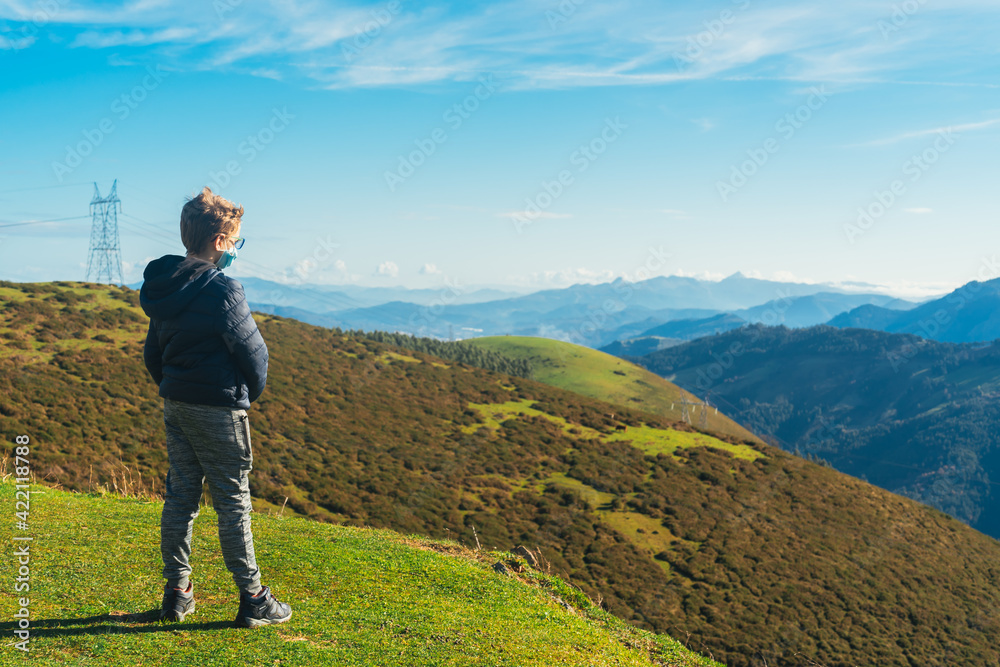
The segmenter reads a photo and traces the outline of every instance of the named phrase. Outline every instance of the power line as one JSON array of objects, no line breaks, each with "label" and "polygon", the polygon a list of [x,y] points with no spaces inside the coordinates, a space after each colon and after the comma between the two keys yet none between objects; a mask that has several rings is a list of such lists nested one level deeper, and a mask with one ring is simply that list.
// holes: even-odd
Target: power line
[{"label": "power line", "polygon": [[[128,213],[121,212],[120,217],[116,215],[115,225],[120,221],[126,228],[147,238],[171,247],[176,248],[179,242],[179,238],[165,231],[163,227]],[[263,275],[264,279],[284,285],[282,281],[286,276],[268,267],[245,258],[241,258],[241,264],[257,271]],[[313,301],[325,305],[330,311],[343,310],[343,303],[334,299],[319,291],[314,291],[309,295]],[[0,226],[0,228],[25,224],[40,224],[46,222],[53,222],[84,219],[88,216],[74,216],[76,217],[47,220],[17,222]],[[403,323],[403,319],[398,321],[399,325]]]},{"label": "power line", "polygon": [[4,228],[17,226],[38,224],[69,221],[74,220],[91,219],[91,216],[75,216],[71,217],[43,220],[34,220],[9,223],[0,225],[0,228]]},{"label": "power line", "polygon": [[53,189],[69,187],[89,186],[92,184],[88,182],[73,183],[45,186],[41,186],[0,190],[0,194],[8,194],[33,191]]}]

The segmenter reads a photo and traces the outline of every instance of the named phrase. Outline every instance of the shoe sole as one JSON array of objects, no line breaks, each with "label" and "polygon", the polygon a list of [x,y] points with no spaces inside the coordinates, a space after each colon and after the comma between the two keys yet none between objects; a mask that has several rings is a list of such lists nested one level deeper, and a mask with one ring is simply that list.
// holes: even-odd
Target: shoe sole
[{"label": "shoe sole", "polygon": [[194,613],[196,609],[192,608],[192,609],[186,612],[181,613],[176,611],[171,613],[165,614],[161,614],[161,621],[178,622],[182,622],[186,616]]},{"label": "shoe sole", "polygon": [[240,627],[253,628],[263,627],[263,626],[283,623],[287,621],[292,617],[291,611],[288,616],[284,618],[275,620],[246,618],[236,620],[236,625]]}]

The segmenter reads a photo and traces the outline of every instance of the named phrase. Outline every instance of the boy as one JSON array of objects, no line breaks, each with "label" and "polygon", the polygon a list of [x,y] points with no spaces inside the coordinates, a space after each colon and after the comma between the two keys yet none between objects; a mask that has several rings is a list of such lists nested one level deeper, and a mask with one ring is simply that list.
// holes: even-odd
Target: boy
[{"label": "boy", "polygon": [[219,522],[219,538],[224,561],[241,593],[236,621],[237,626],[254,627],[287,621],[291,616],[290,606],[278,601],[267,586],[262,587],[256,562],[249,514],[251,507],[248,480],[253,461],[246,408],[263,393],[267,372],[268,351],[249,309],[241,283],[224,276],[220,269],[228,267],[245,241],[239,236],[243,209],[204,188],[201,194],[188,200],[181,211],[180,230],[187,256],[167,255],[146,265],[139,303],[151,320],[144,348],[144,361],[163,399],[169,468],[161,524],[161,550],[165,583],[160,619],[181,621],[195,609],[189,561],[193,523],[198,514],[203,482],[207,478]]}]

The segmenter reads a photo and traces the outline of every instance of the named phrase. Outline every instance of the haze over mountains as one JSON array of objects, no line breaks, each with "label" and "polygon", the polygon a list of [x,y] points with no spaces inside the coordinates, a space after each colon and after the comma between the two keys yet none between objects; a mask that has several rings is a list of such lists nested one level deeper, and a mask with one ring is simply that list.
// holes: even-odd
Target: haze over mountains
[{"label": "haze over mountains", "polygon": [[829,322],[832,326],[870,328],[895,333],[910,333],[926,338],[951,343],[986,342],[1000,338],[1000,278],[985,282],[974,281],[956,290],[945,297],[924,304],[906,312],[899,312],[875,305],[866,305],[838,316]]},{"label": "haze over mountains", "polygon": [[864,292],[831,285],[782,282],[752,278],[739,273],[717,282],[679,276],[659,277],[632,283],[619,278],[610,283],[585,284],[518,295],[496,290],[469,290],[447,283],[438,289],[365,288],[345,286],[288,285],[250,278],[242,280],[250,303],[256,310],[295,318],[316,325],[349,329],[395,331],[450,340],[501,334],[542,336],[597,347],[632,338],[651,335],[650,330],[677,320],[693,320],[691,329],[670,337],[690,339],[715,326],[705,321],[727,312],[733,315],[724,326],[731,328],[754,322],[803,326],[824,323],[838,315],[868,304],[889,310],[911,308],[914,304],[874,291]]}]

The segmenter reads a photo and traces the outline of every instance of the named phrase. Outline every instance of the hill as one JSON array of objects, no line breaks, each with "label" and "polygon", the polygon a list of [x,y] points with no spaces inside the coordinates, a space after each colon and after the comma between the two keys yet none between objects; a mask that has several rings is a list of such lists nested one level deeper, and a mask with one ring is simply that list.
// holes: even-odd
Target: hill
[{"label": "hill", "polygon": [[[266,392],[251,411],[250,424],[256,456],[251,489],[261,510],[283,505],[311,518],[347,526],[366,525],[504,550],[520,545],[541,550],[554,572],[630,624],[683,639],[691,648],[734,667],[877,664],[881,666],[1000,664],[995,638],[1000,630],[1000,544],[940,512],[765,445],[709,434],[661,416],[617,406],[531,380],[505,375],[274,316],[256,315],[273,364]],[[148,325],[131,290],[87,284],[0,284],[0,409],[6,433],[29,433],[35,442],[33,468],[39,478],[77,491],[117,484],[162,489],[165,472],[161,404],[141,362],[141,344]]]},{"label": "hill", "polygon": [[973,281],[944,297],[926,303],[905,312],[886,312],[881,309],[857,309],[830,321],[831,326],[872,328],[892,333],[907,333],[942,342],[961,343],[986,342],[1000,339],[1000,278],[983,282]]},{"label": "hill", "polygon": [[[615,331],[626,335],[599,349],[610,354],[625,357],[642,356],[675,345],[679,341],[685,341],[722,333],[743,327],[751,323],[774,325],[782,324],[791,327],[806,327],[826,323],[837,326],[850,326],[863,320],[871,324],[894,320],[906,309],[913,308],[915,304],[883,295],[871,294],[844,294],[824,292],[811,295],[793,297],[787,296],[750,308],[712,314],[708,317],[682,318],[669,317],[667,322],[660,321],[655,326],[630,335],[628,331]],[[876,319],[870,315],[876,311],[881,315]]]},{"label": "hill", "polygon": [[828,322],[830,326],[841,328],[860,328],[884,331],[902,314],[898,311],[873,305],[864,305],[847,312],[839,314]]},{"label": "hill", "polygon": [[723,313],[707,318],[670,321],[645,331],[640,334],[639,338],[651,336],[658,336],[673,339],[690,340],[727,331],[745,326],[748,322],[743,318],[731,313]]},{"label": "hill", "polygon": [[[528,361],[532,369],[532,378],[544,383],[617,405],[653,413],[675,421],[682,420],[683,408],[679,401],[701,402],[701,399],[643,368],[603,352],[566,342],[536,337],[499,336],[468,339],[464,344],[474,345],[513,358]],[[708,411],[706,430],[711,433],[730,436],[743,440],[758,441],[757,437],[722,413],[713,409]],[[692,421],[700,424],[700,407],[691,407]]]},{"label": "hill", "polygon": [[[251,631],[234,627],[238,596],[218,550],[216,514],[207,507],[196,521],[193,556],[196,611],[181,624],[160,625],[158,615],[162,586],[158,537],[161,502],[94,494],[83,495],[37,486],[33,490],[30,517],[30,623],[29,659],[32,665],[253,665],[257,664],[362,666],[491,665],[592,665],[710,667],[718,664],[692,654],[673,640],[633,628],[599,608],[561,580],[530,568],[522,556],[466,548],[453,541],[430,540],[382,530],[337,526],[261,512],[253,516],[256,547],[267,585],[293,606],[293,617],[283,625]],[[8,585],[2,594],[4,635],[13,638],[13,613],[19,609]],[[0,665],[21,665],[29,658],[7,643]],[[0,482],[0,500],[6,508],[15,505],[14,482]],[[15,558],[7,558],[0,566],[0,577],[14,581]],[[0,536],[11,545],[11,522],[5,521]],[[506,572],[493,570],[501,562]]]},{"label": "hill", "polygon": [[845,294],[822,292],[817,294],[797,297],[787,297],[776,299],[764,304],[747,309],[735,311],[732,313],[750,323],[761,323],[767,325],[783,325],[795,328],[807,327],[825,323],[835,316],[866,305],[901,310],[913,308],[915,304],[889,296],[876,294]]},{"label": "hill", "polygon": [[735,417],[763,436],[773,437],[787,449],[821,457],[839,470],[941,509],[992,536],[1000,538],[1000,497],[993,483],[1000,471],[1000,345],[956,345],[869,330],[818,327],[802,330],[752,327],[653,353],[637,362],[683,386],[710,391]]},{"label": "hill", "polygon": [[685,342],[684,340],[654,336],[638,336],[616,341],[601,348],[600,351],[619,357],[638,357]]}]

